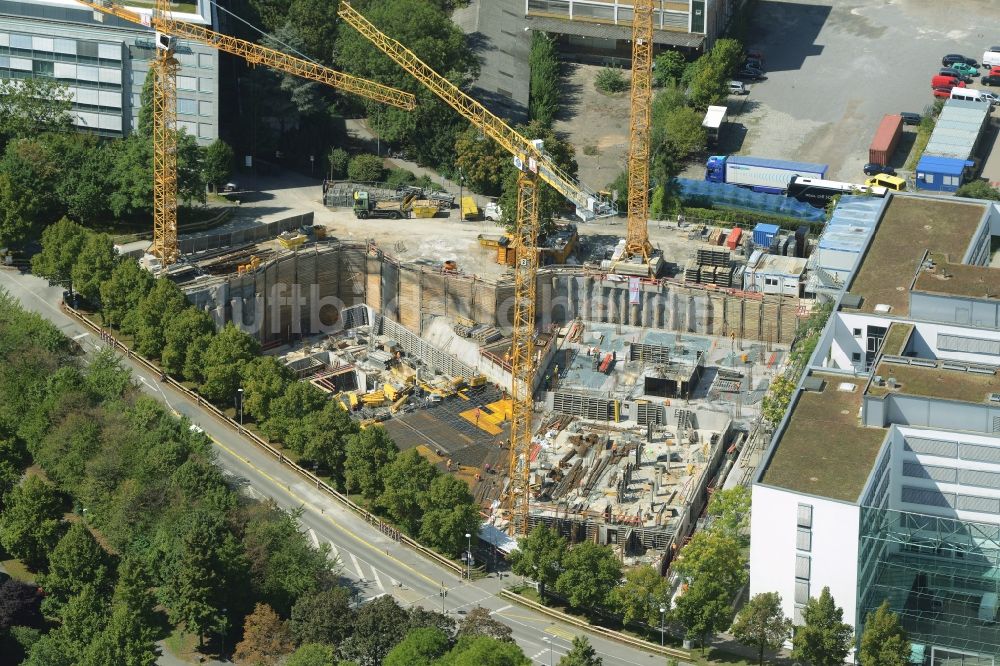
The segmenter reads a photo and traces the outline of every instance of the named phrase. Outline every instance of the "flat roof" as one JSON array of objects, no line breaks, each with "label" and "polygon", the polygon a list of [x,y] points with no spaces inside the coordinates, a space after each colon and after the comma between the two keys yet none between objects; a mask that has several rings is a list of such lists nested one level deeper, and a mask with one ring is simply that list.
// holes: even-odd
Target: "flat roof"
[{"label": "flat roof", "polygon": [[842,196],[835,208],[831,219],[825,226],[818,242],[818,248],[825,249],[861,253],[878,221],[878,214],[885,200],[872,197]]},{"label": "flat roof", "polygon": [[975,163],[965,159],[932,155],[923,155],[918,163],[916,169],[917,173],[930,171],[946,175],[962,175],[968,166],[972,166]]},{"label": "flat roof", "polygon": [[914,285],[915,291],[989,299],[1000,299],[1000,268],[978,266],[948,262],[948,258],[939,253],[931,253],[930,259],[934,262],[934,267],[926,269],[919,274]]},{"label": "flat roof", "polygon": [[[856,501],[861,494],[887,433],[885,429],[860,426],[859,414],[863,398],[864,380],[847,376],[813,372],[811,377],[824,380],[823,391],[803,391],[792,409],[788,423],[775,448],[761,481],[766,484],[843,501]],[[853,391],[838,390],[841,384],[854,385]]]},{"label": "flat roof", "polygon": [[968,159],[971,155],[990,110],[990,105],[976,102],[949,99],[944,106],[923,154]]},{"label": "flat roof", "polygon": [[871,313],[878,304],[891,305],[891,314],[907,315],[909,307],[909,288],[925,252],[929,250],[947,255],[952,261],[960,261],[986,211],[985,204],[965,201],[893,195],[877,228],[873,239],[848,291],[863,298],[860,310]]},{"label": "flat roof", "polygon": [[1000,392],[1000,374],[982,374],[943,367],[941,362],[929,367],[921,365],[908,365],[881,361],[873,373],[885,379],[894,378],[898,388],[890,389],[886,383],[882,386],[871,385],[868,390],[868,395],[879,396],[894,393],[979,404],[988,403],[988,394]]},{"label": "flat roof", "polygon": [[824,164],[809,163],[785,160],[780,159],[738,155],[732,155],[727,158],[727,162],[741,165],[774,168],[779,168],[810,173],[825,173],[829,166]]}]

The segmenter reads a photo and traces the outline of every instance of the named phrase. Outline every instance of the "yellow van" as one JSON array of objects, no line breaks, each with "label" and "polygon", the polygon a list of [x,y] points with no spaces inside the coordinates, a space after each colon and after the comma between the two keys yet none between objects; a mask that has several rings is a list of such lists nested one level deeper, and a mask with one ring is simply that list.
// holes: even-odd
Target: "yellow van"
[{"label": "yellow van", "polygon": [[869,186],[881,186],[896,191],[903,191],[906,187],[906,180],[900,177],[886,174],[878,174],[866,180],[865,184]]}]

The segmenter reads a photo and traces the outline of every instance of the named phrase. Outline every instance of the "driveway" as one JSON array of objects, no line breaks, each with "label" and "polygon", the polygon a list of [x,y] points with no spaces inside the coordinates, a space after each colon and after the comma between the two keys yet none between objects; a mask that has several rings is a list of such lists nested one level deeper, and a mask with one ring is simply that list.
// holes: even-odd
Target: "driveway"
[{"label": "driveway", "polygon": [[[752,85],[748,112],[731,120],[742,125],[745,135],[739,153],[830,164],[830,178],[852,181],[861,180],[868,147],[883,114],[905,111],[923,112],[933,101],[928,78],[938,70],[942,55],[955,52],[979,59],[986,48],[999,41],[995,27],[1000,25],[1000,4],[994,0],[951,0],[947,3],[922,0],[787,1],[765,0],[758,2],[750,46],[764,50],[768,80]],[[905,157],[897,155],[897,164]]]}]

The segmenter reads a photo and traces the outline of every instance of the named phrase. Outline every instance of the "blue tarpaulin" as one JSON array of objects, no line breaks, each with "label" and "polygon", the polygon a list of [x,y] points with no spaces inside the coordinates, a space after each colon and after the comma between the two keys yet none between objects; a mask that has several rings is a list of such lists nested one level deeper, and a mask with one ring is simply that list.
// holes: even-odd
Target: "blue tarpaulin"
[{"label": "blue tarpaulin", "polygon": [[733,185],[697,180],[677,178],[682,200],[686,203],[692,200],[710,201],[713,207],[728,208],[771,215],[779,215],[809,221],[818,222],[823,220],[825,211],[794,199],[780,195],[755,192],[749,189]]}]

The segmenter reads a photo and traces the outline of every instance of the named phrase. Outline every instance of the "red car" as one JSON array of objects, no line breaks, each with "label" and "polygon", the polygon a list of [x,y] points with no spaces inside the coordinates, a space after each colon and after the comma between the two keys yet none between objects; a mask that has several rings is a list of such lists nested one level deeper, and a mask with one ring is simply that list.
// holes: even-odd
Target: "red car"
[{"label": "red car", "polygon": [[938,87],[933,87],[932,90],[933,96],[937,98],[950,98],[952,87],[947,87],[940,86]]}]

